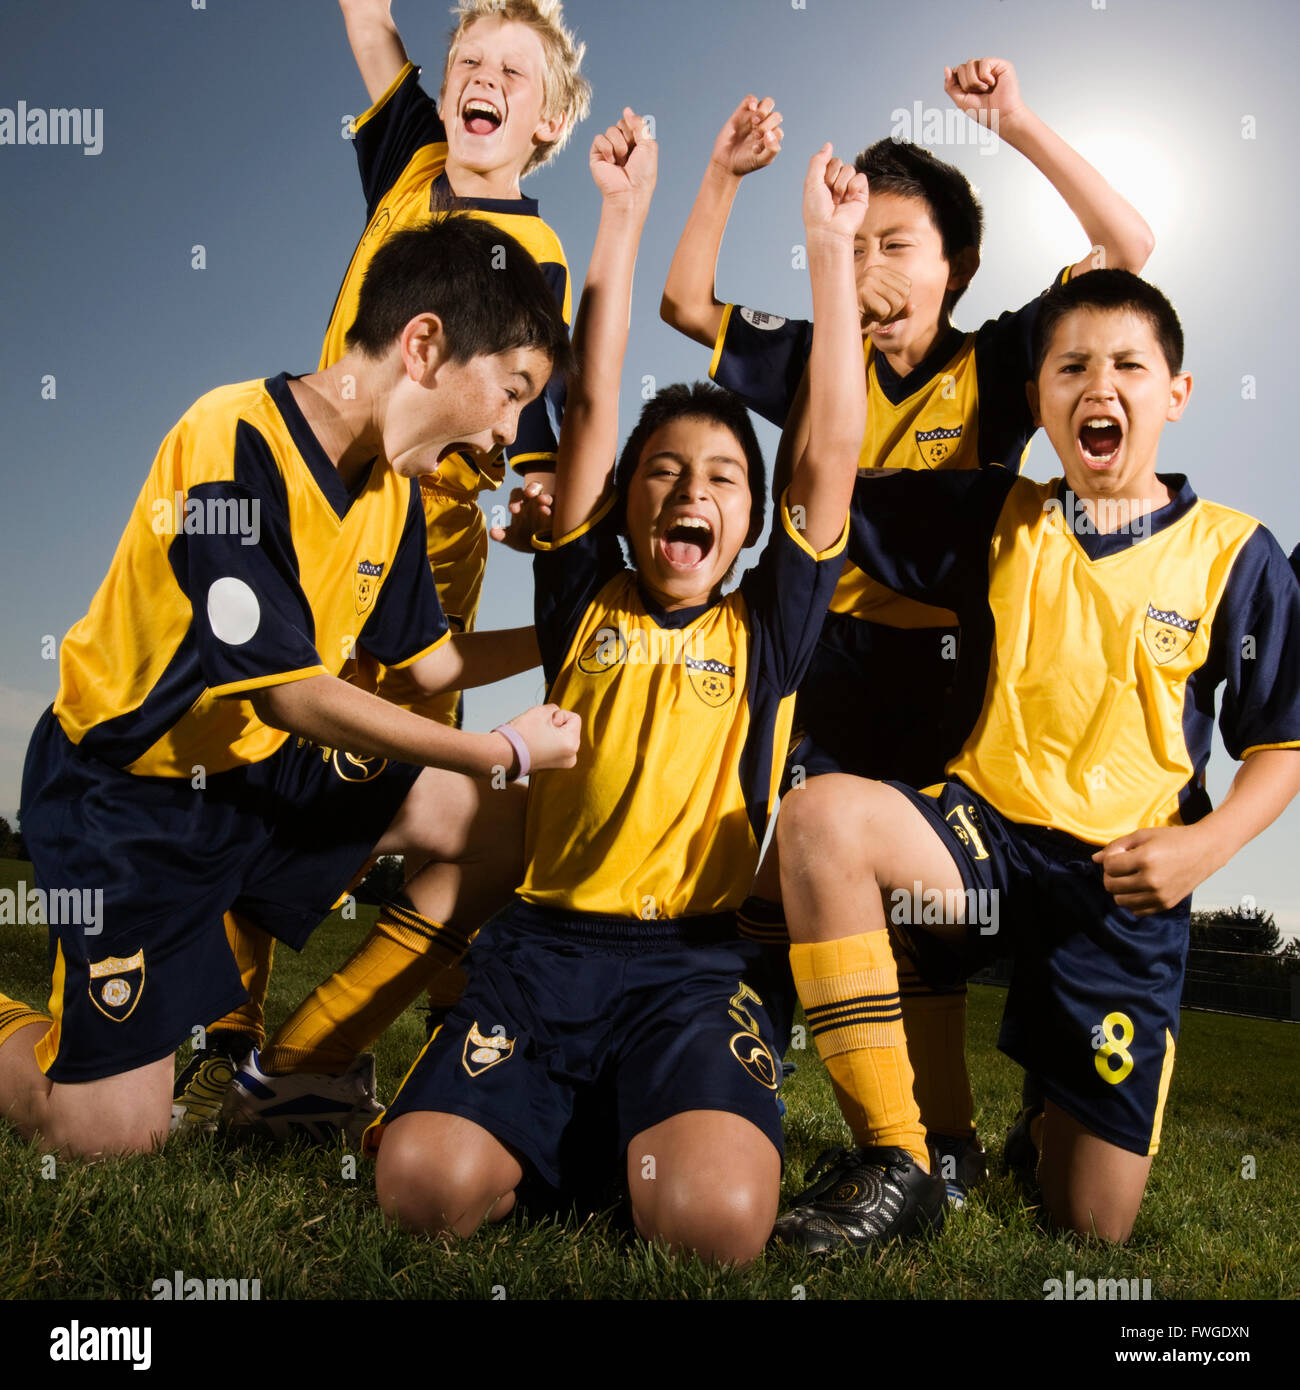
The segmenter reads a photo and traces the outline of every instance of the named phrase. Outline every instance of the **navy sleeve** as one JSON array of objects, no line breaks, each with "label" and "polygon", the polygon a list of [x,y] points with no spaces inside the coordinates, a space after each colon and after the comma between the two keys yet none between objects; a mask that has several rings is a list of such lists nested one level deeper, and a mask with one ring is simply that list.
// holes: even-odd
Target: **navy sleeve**
[{"label": "navy sleeve", "polygon": [[740,584],[753,632],[754,653],[751,679],[768,680],[783,697],[796,691],[812,658],[826,613],[842,570],[845,551],[843,542],[835,544],[819,558],[793,530],[783,502],[774,519],[769,539],[758,564],[746,572]]},{"label": "navy sleeve", "polygon": [[428,559],[426,523],[418,486],[412,485],[408,515],[390,573],[383,578],[379,592],[362,628],[359,641],[377,660],[387,666],[398,666],[423,653],[440,641],[450,629],[439,599]]},{"label": "navy sleeve", "polygon": [[[515,441],[505,450],[507,462],[519,473],[554,470],[566,398],[566,379],[562,373],[553,373],[540,395],[521,412]],[[567,265],[547,261],[541,268],[558,304],[564,308],[568,273]]]},{"label": "navy sleeve", "polygon": [[894,592],[961,613],[973,603],[987,607],[988,548],[1005,500],[1016,482],[1016,475],[998,469],[922,472],[918,470],[870,471],[858,475],[850,511],[849,560]]},{"label": "navy sleeve", "polygon": [[1300,592],[1285,555],[1271,534],[1260,525],[1239,552],[1215,615],[1209,663],[1221,670],[1226,681],[1219,724],[1227,750],[1237,760],[1256,748],[1284,745],[1300,746]]},{"label": "navy sleeve", "polygon": [[[1019,473],[1026,446],[1036,429],[1028,403],[1025,389],[1032,372],[1032,336],[1041,310],[1042,294],[1018,310],[1009,311],[982,325],[976,332],[975,354],[979,404],[978,429],[978,456],[981,467],[1000,466]],[[1063,270],[1055,283],[1061,283],[1069,273]]]},{"label": "navy sleeve", "polygon": [[419,68],[409,64],[392,89],[359,118],[355,128],[354,145],[367,206],[367,219],[371,218],[414,154],[426,145],[446,143],[446,133],[433,101],[418,84]]},{"label": "navy sleeve", "polygon": [[618,499],[612,496],[583,527],[556,542],[544,537],[534,539],[534,607],[536,632],[548,688],[556,679],[565,655],[590,604],[607,582],[626,567],[619,535],[622,514]]},{"label": "navy sleeve", "polygon": [[178,534],[169,549],[170,564],[191,605],[200,666],[206,686],[219,691],[275,684],[274,678],[324,665],[315,647],[314,618],[301,587],[283,480],[268,443],[253,426],[242,420],[236,427],[234,480],[206,482],[187,488],[185,506],[201,508],[202,528],[198,534]]},{"label": "navy sleeve", "polygon": [[709,373],[713,381],[740,396],[748,407],[779,428],[784,426],[810,355],[813,325],[809,321],[784,318],[732,304],[726,306]]}]

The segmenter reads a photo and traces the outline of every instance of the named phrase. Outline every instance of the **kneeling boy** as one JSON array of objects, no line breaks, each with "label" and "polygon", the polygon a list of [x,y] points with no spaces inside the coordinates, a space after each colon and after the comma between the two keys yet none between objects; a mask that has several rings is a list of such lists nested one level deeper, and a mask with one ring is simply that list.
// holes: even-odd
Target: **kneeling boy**
[{"label": "kneeling boy", "polygon": [[[856,485],[849,552],[857,564],[899,593],[952,607],[986,669],[981,714],[941,784],[918,792],[902,784],[829,775],[786,797],[779,821],[782,884],[798,955],[796,981],[820,1049],[844,1056],[838,1099],[878,1137],[816,1183],[777,1224],[778,1236],[819,1250],[893,1235],[887,1201],[844,1199],[845,1191],[888,1192],[917,1162],[889,1135],[919,1132],[902,1029],[884,1021],[898,993],[884,925],[972,950],[989,941],[1017,958],[998,1045],[1042,1081],[1046,1102],[1038,1180],[1055,1224],[1115,1241],[1128,1238],[1142,1198],[1172,1075],[1192,890],[1279,815],[1300,787],[1300,593],[1277,541],[1251,517],[1197,498],[1185,477],[1155,472],[1163,422],[1179,420],[1191,391],[1177,315],[1161,293],[1127,271],[1097,271],[1048,292],[1036,327],[1030,403],[1062,462],[1065,478],[1039,484],[1002,472],[865,476]],[[1227,748],[1244,762],[1222,806],[1212,811],[1204,786],[1217,686],[1226,685],[1220,722]]]},{"label": "kneeling boy", "polygon": [[[742,403],[709,387],[670,387],[648,404],[615,469],[618,398],[635,255],[655,176],[655,150],[628,111],[593,147],[592,172],[603,193],[602,217],[574,337],[581,369],[568,401],[560,448],[553,541],[539,544],[535,566],[538,633],[551,694],[584,713],[581,771],[570,784],[545,774],[529,785],[525,879],[516,902],[486,926],[470,950],[467,991],[416,1063],[378,1131],[377,1193],[384,1212],[414,1230],[468,1232],[510,1210],[526,1167],[559,1189],[568,1186],[573,1113],[594,1096],[611,1097],[641,1234],[715,1260],[748,1260],[763,1249],[779,1199],[781,1132],[776,1096],[792,1003],[782,952],[736,938],[734,912],[749,890],[790,730],[794,696],[838,573],[866,405],[852,269],[852,238],[865,210],[865,180],[821,151],[811,163],[803,201],[817,323],[811,358],[812,431],[760,564],[726,597],[721,590],[739,553],[763,528],[762,460]],[[634,554],[635,570],[624,565],[620,531]]]},{"label": "kneeling boy", "polygon": [[570,355],[563,320],[540,270],[514,241],[501,268],[501,230],[460,216],[393,236],[371,262],[345,356],[324,371],[223,387],[196,401],[163,443],[103,585],[62,646],[59,695],[31,739],[22,792],[23,825],[40,888],[102,891],[98,933],[51,922],[52,1021],[0,995],[0,1113],[51,1145],[82,1155],[152,1148],[168,1132],[173,1052],[181,1040],[246,997],[221,922],[234,906],[281,939],[299,947],[370,854],[411,850],[448,862],[470,853],[480,875],[493,872],[482,847],[517,810],[512,795],[487,789],[493,769],[572,766],[577,721],[551,707],[527,712],[507,734],[453,731],[344,683],[337,672],[358,647],[432,690],[491,682],[535,664],[534,633],[450,634],[428,567],[417,479],[454,448],[492,449],[512,439],[520,409]]}]

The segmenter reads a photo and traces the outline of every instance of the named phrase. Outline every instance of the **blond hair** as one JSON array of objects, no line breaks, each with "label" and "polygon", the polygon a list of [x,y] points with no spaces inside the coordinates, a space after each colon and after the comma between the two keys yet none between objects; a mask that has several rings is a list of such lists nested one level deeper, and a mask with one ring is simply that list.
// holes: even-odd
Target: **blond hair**
[{"label": "blond hair", "polygon": [[542,44],[545,61],[542,77],[543,91],[543,119],[550,119],[562,114],[566,120],[556,141],[537,146],[522,172],[527,173],[542,165],[563,148],[573,130],[589,113],[591,85],[579,70],[586,48],[563,23],[562,0],[459,0],[451,12],[457,23],[450,38],[443,80],[444,88],[459,46],[471,26],[480,19],[493,18],[524,24],[534,30]]}]

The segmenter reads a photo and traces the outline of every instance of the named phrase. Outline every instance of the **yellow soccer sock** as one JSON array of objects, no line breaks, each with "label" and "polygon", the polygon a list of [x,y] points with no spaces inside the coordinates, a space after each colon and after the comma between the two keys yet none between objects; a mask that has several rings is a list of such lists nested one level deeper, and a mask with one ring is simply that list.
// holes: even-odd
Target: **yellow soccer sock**
[{"label": "yellow soccer sock", "polygon": [[908,1053],[915,1072],[914,1092],[924,1127],[930,1133],[959,1138],[975,1135],[974,1108],[965,1053],[967,995],[965,985],[952,990],[935,990],[924,984],[911,964],[903,957],[897,967]]},{"label": "yellow soccer sock", "polygon": [[913,1089],[913,1073],[907,1050],[895,965],[887,933],[882,930],[825,942],[792,944],[790,954],[793,975],[811,1032],[829,1072],[839,1105],[858,1146],[903,1147],[927,1173],[929,1161]]},{"label": "yellow soccer sock", "polygon": [[342,1072],[377,1039],[438,975],[463,955],[469,943],[465,933],[422,917],[410,904],[399,901],[386,904],[369,936],[338,972],[315,990],[278,1031],[262,1053],[261,1066],[269,1074],[292,1072]]},{"label": "yellow soccer sock", "polygon": [[49,1027],[53,1022],[51,1016],[34,1009],[0,992],[0,1046],[2,1046],[19,1030],[33,1024],[43,1023]]},{"label": "yellow soccer sock", "polygon": [[208,1032],[236,1032],[248,1034],[259,1047],[265,1037],[264,1007],[272,967],[275,939],[240,913],[226,912],[224,922],[227,938],[250,1000],[208,1027]]}]

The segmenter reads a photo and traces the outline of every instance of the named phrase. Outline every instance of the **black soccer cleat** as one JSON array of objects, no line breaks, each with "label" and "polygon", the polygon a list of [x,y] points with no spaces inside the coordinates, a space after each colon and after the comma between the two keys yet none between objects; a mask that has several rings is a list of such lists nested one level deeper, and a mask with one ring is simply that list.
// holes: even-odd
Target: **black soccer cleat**
[{"label": "black soccer cleat", "polygon": [[1042,1101],[1024,1106],[1006,1135],[1003,1154],[1003,1173],[1014,1177],[1025,1189],[1034,1189],[1037,1181],[1036,1175],[1040,1154],[1032,1136],[1032,1125],[1034,1120],[1043,1114]]},{"label": "black soccer cleat", "polygon": [[850,1248],[863,1249],[892,1240],[942,1229],[946,1203],[945,1180],[925,1172],[908,1152],[900,1148],[833,1149],[823,1154],[805,1176],[810,1186],[794,1200],[791,1209],[777,1220],[771,1239],[817,1254]]}]

